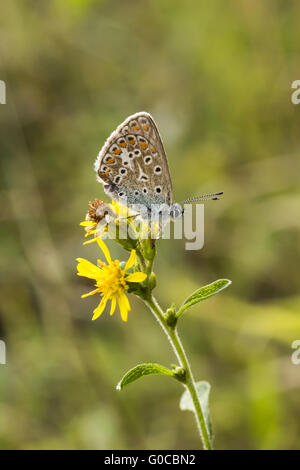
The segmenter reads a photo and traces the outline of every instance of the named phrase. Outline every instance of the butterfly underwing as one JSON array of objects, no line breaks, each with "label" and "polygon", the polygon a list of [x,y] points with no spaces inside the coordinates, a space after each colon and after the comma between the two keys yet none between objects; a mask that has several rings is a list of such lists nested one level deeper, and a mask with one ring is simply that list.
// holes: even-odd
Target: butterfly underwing
[{"label": "butterfly underwing", "polygon": [[[114,200],[129,207],[138,205],[146,207],[146,217],[156,218],[162,215],[162,206],[167,209],[166,218],[179,218],[183,213],[181,205],[173,203],[173,197],[172,184],[166,155],[158,129],[152,116],[146,112],[139,112],[128,117],[109,137],[100,151],[95,163],[95,170],[99,181],[103,184],[105,192]],[[209,199],[217,199],[221,192],[189,199],[189,202],[203,201]]]},{"label": "butterfly underwing", "polygon": [[125,200],[128,206],[139,204],[145,206],[150,213],[152,206],[165,204],[171,208],[173,201],[172,184],[166,155],[158,129],[151,115],[146,112],[139,112],[127,118],[109,137],[100,151],[95,164],[95,168],[98,179],[104,186],[104,190],[112,199],[121,203]]}]

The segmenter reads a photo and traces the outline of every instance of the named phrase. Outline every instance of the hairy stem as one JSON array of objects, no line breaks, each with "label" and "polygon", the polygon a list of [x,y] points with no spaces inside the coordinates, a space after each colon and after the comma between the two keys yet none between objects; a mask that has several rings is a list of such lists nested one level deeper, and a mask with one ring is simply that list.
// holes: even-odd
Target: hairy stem
[{"label": "hairy stem", "polygon": [[159,323],[169,340],[180,365],[185,371],[185,379],[183,383],[190,393],[194,406],[194,412],[198,429],[204,449],[211,450],[212,446],[211,440],[204,417],[204,416],[197,392],[195,382],[192,373],[191,368],[184,349],[178,334],[176,326],[174,327],[169,326],[164,316],[163,311],[155,298],[151,295],[148,299],[143,299]]}]

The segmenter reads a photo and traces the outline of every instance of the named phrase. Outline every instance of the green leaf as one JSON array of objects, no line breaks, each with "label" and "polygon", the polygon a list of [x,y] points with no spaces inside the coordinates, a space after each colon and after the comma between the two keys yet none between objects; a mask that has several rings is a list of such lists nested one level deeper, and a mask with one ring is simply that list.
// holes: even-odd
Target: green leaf
[{"label": "green leaf", "polygon": [[185,310],[193,305],[214,295],[218,293],[230,285],[231,281],[227,279],[220,279],[206,286],[202,287],[196,291],[190,296],[188,297],[178,311],[176,315],[177,319]]},{"label": "green leaf", "polygon": [[[206,381],[200,381],[195,383],[198,397],[200,402],[207,428],[209,432],[211,439],[212,437],[212,428],[209,409],[209,402],[210,384]],[[180,406],[179,404],[181,410],[187,410],[195,412],[194,405],[189,391],[187,389],[182,395],[180,401]]]},{"label": "green leaf", "polygon": [[140,364],[129,370],[123,377],[117,386],[117,390],[122,390],[126,386],[144,376],[149,375],[157,374],[166,375],[170,376],[175,377],[175,373],[172,371],[158,364],[152,363],[147,363],[143,364]]}]

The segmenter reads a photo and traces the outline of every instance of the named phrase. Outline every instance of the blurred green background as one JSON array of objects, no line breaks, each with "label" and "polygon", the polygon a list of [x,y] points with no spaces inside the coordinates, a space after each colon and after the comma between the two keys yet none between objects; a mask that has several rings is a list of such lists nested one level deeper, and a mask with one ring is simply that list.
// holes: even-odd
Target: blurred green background
[{"label": "blurred green background", "polygon": [[[95,1],[91,0],[13,1],[1,3],[0,56],[0,79],[7,83],[7,105],[0,105],[1,159],[0,221],[1,225],[0,336],[7,344],[7,365],[0,365],[0,448],[5,449],[149,449],[196,448],[199,444],[192,414],[178,410],[181,386],[165,377],[148,377],[118,393],[114,388],[123,373],[138,362],[154,361],[169,366],[174,360],[172,351],[154,319],[139,300],[131,297],[132,310],[126,325],[117,313],[111,319],[106,311],[96,323],[90,320],[98,298],[79,299],[92,285],[76,275],[76,257],[81,256],[96,261],[97,247],[82,247],[82,230],[78,225],[86,213],[88,201],[105,195],[96,181],[92,163],[109,133],[127,116],[143,109],[153,114],[162,135],[169,161],[176,200],[209,191],[224,190],[223,200],[205,205],[205,247],[199,251],[185,251],[183,241],[160,240],[155,268],[159,280],[156,295],[166,308],[172,300],[178,304],[197,287],[223,277],[233,280],[232,286],[221,294],[192,308],[181,321],[181,332],[196,378],[211,382],[211,407],[216,449],[300,449],[300,366],[291,365],[291,343],[300,337],[299,127],[300,108],[291,103],[291,82],[299,78],[300,4],[296,1],[246,0],[214,1],[142,0]],[[127,260],[127,254],[109,245],[113,254]]]}]

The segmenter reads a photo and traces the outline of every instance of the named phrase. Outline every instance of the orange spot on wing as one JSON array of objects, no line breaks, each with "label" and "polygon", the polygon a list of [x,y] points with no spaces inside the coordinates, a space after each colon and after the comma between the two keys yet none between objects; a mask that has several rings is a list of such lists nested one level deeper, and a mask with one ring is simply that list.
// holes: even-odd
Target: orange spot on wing
[{"label": "orange spot on wing", "polygon": [[120,146],[124,148],[128,147],[127,146],[126,142],[122,143],[119,143]]},{"label": "orange spot on wing", "polygon": [[133,130],[131,131],[136,131],[140,130],[140,128],[137,124],[135,127],[134,125],[131,129]]},{"label": "orange spot on wing", "polygon": [[122,153],[121,149],[118,149],[112,152],[113,153],[116,155],[120,155]]},{"label": "orange spot on wing", "polygon": [[144,150],[148,147],[148,143],[146,142],[140,142],[140,144],[139,144],[142,149]]},{"label": "orange spot on wing", "polygon": [[131,137],[129,137],[128,140],[131,145],[134,145],[136,142],[135,138]]},{"label": "orange spot on wing", "polygon": [[146,124],[142,126],[145,131],[148,131],[149,130],[149,126],[150,125]]},{"label": "orange spot on wing", "polygon": [[109,165],[110,165],[115,163],[115,159],[111,157],[109,158],[104,162]]},{"label": "orange spot on wing", "polygon": [[109,175],[110,169],[109,169],[105,171],[99,171],[98,173],[100,178],[105,182],[110,182]]},{"label": "orange spot on wing", "polygon": [[153,147],[150,148],[150,149],[152,153],[155,153],[156,151],[157,150]]}]

